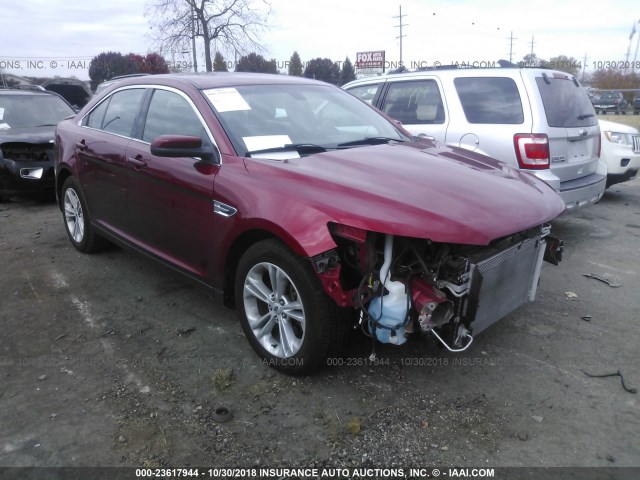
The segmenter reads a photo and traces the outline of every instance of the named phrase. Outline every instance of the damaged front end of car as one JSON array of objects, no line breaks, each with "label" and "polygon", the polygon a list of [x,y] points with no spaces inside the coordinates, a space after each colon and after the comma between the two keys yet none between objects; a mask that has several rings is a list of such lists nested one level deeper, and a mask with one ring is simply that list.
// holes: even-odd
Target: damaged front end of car
[{"label": "damaged front end of car", "polygon": [[0,193],[7,195],[21,193],[53,191],[54,177],[53,161],[55,154],[54,143],[47,140],[35,143],[4,141],[0,143]]},{"label": "damaged front end of car", "polygon": [[472,343],[473,337],[524,304],[535,299],[543,260],[556,264],[560,261],[563,247],[562,242],[550,236],[550,226],[545,224],[495,240],[487,245],[453,244],[373,232],[338,224],[330,224],[330,230],[337,246],[332,250],[311,259],[326,292],[340,306],[357,308],[360,312],[359,319],[364,330],[379,342],[401,345],[414,333],[431,334],[451,352],[465,351]]}]

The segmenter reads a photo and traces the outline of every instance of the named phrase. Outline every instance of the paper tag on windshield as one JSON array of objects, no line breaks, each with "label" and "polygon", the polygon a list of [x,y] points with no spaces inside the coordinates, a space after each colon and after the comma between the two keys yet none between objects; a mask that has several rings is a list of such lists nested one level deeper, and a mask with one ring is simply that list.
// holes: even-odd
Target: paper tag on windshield
[{"label": "paper tag on windshield", "polygon": [[[288,135],[268,135],[264,136],[257,136],[243,137],[243,140],[249,152],[266,149],[283,147],[288,144],[292,143]],[[285,159],[298,158],[300,157],[298,153],[295,149],[278,152],[250,153],[252,158],[260,158],[277,159],[281,160]]]},{"label": "paper tag on windshield", "polygon": [[11,128],[9,124],[5,123],[0,123],[0,130],[6,130]]},{"label": "paper tag on windshield", "polygon": [[0,120],[3,120],[4,114],[4,108],[0,108]]},{"label": "paper tag on windshield", "polygon": [[251,108],[236,88],[231,87],[229,88],[222,88],[205,90],[205,94],[211,102],[218,112],[240,111],[247,110],[251,110]]},{"label": "paper tag on windshield", "polygon": [[257,150],[272,148],[283,147],[284,145],[292,143],[288,135],[266,135],[264,136],[253,136],[243,137],[243,140],[249,152]]}]

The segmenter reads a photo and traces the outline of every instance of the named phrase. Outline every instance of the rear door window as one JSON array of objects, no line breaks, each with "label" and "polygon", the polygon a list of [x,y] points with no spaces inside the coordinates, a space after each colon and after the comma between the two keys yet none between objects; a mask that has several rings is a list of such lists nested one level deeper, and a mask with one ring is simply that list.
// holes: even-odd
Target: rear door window
[{"label": "rear door window", "polygon": [[453,80],[464,112],[468,122],[474,124],[522,124],[524,120],[522,101],[515,81],[507,77],[460,77]]},{"label": "rear door window", "polygon": [[545,77],[536,77],[536,81],[543,103],[548,125],[552,127],[563,127],[568,128],[593,126],[597,124],[597,120],[593,106],[585,90],[579,86],[568,76],[560,78],[549,75]]},{"label": "rear door window", "polygon": [[439,88],[435,80],[416,80],[418,81],[396,82],[390,83],[388,91],[385,99],[383,110],[389,116],[407,125],[424,124],[442,124],[445,120],[444,108]]},{"label": "rear door window", "polygon": [[145,89],[129,89],[120,91],[113,94],[106,111],[102,124],[102,130],[127,137],[131,137],[134,124],[137,117],[140,111],[140,104],[144,94]]},{"label": "rear door window", "polygon": [[83,124],[91,128],[102,129],[105,113],[109,103],[110,98],[102,102],[88,114],[83,123]]}]

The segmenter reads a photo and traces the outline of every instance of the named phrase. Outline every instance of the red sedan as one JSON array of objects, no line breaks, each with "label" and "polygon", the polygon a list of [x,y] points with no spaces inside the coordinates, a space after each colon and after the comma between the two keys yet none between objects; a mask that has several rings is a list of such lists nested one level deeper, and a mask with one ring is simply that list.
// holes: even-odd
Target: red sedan
[{"label": "red sedan", "polygon": [[410,335],[433,334],[451,351],[468,349],[475,335],[535,296],[543,258],[558,261],[560,242],[550,240],[548,222],[564,211],[562,199],[542,181],[490,158],[412,136],[385,116],[339,88],[317,81],[281,75],[223,73],[191,76],[161,75],[120,80],[97,96],[74,117],[57,125],[56,188],[65,226],[72,244],[81,252],[95,252],[111,242],[139,251],[222,293],[227,305],[238,309],[245,334],[255,351],[277,369],[294,374],[310,373],[342,350],[350,328],[359,322],[366,333],[381,342],[401,345]]}]

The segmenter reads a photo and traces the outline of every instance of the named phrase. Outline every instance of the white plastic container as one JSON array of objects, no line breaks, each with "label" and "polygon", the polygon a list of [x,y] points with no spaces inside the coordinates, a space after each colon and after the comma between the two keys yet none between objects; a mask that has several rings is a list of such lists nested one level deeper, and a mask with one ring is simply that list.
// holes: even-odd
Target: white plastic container
[{"label": "white plastic container", "polygon": [[[377,325],[375,329],[376,338],[383,343],[389,343],[400,345],[406,341],[404,324],[407,315],[408,303],[408,295],[405,291],[405,285],[401,282],[390,280],[389,270],[392,262],[393,244],[393,236],[388,234],[385,239],[384,262],[380,270],[380,281],[389,293],[383,296],[373,299],[370,304],[368,311],[371,322],[375,322]],[[374,327],[370,325],[370,331]]]},{"label": "white plastic container", "polygon": [[378,297],[371,301],[369,308],[370,319],[375,320],[379,318],[375,331],[376,338],[382,343],[390,343],[400,345],[406,341],[404,324],[407,312],[407,302],[406,295],[392,298],[390,294],[382,297]]}]

